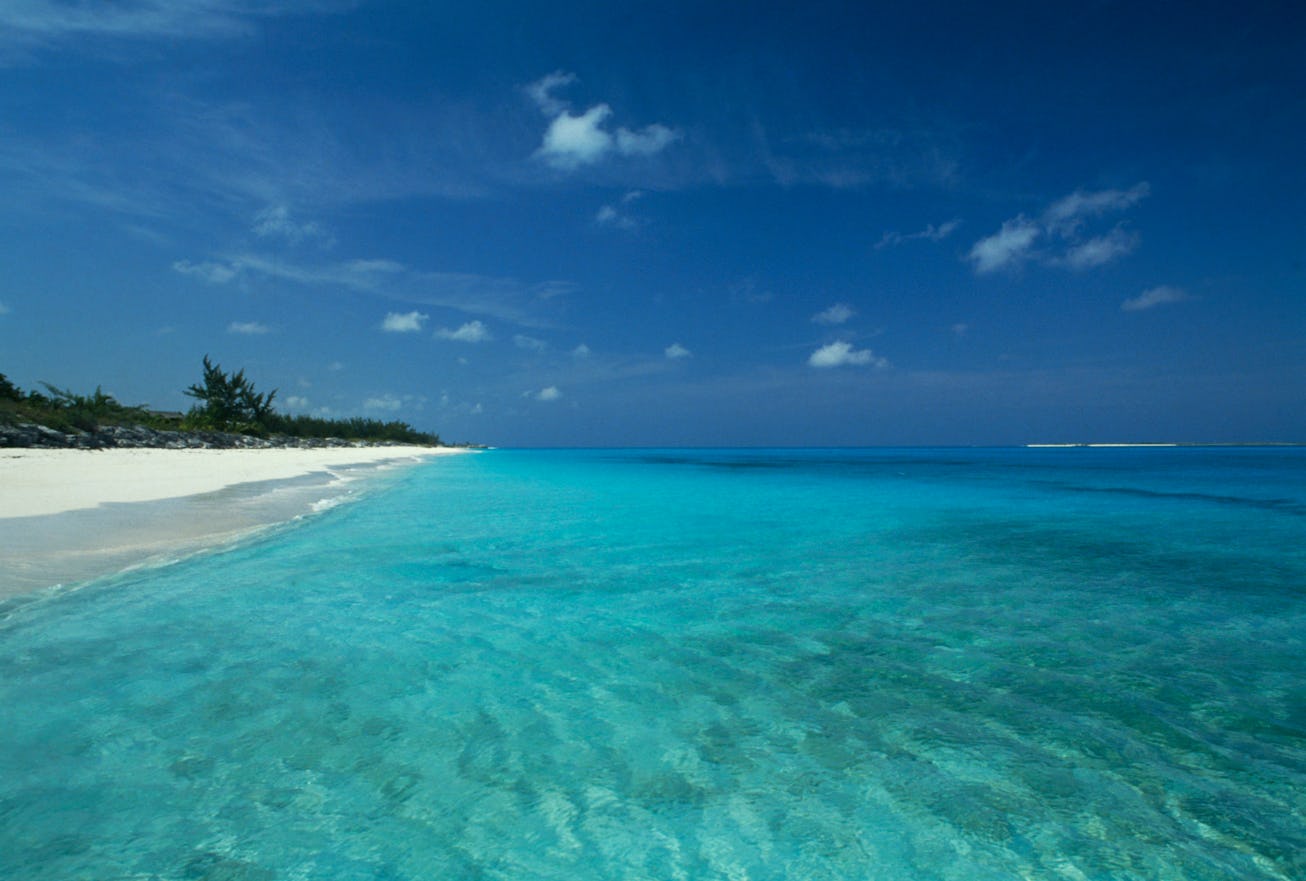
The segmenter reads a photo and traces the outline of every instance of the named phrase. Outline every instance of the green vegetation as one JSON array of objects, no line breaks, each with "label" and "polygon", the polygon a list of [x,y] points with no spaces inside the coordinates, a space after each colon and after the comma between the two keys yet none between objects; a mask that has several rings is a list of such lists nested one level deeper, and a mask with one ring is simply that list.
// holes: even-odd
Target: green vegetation
[{"label": "green vegetation", "polygon": [[188,414],[187,421],[191,427],[258,435],[266,434],[267,424],[273,413],[271,406],[277,390],[264,394],[256,393],[253,383],[246,378],[242,369],[233,374],[227,374],[206,355],[203,359],[203,382],[186,389],[183,393],[200,401]]},{"label": "green vegetation", "polygon": [[92,395],[82,395],[42,382],[45,393],[37,391],[24,392],[0,373],[0,424],[32,422],[63,432],[88,431],[101,426],[118,425],[143,425],[153,428],[176,428],[175,424],[169,425],[143,408],[122,405],[98,386]]},{"label": "green vegetation", "polygon": [[142,426],[157,430],[213,430],[264,437],[285,436],[296,438],[337,438],[375,442],[384,441],[423,445],[438,445],[441,439],[436,434],[421,432],[401,420],[387,422],[365,418],[329,419],[302,415],[293,416],[276,412],[272,407],[277,390],[260,394],[242,370],[228,373],[204,356],[202,380],[183,391],[198,402],[185,416],[148,411],[145,407],[123,405],[98,387],[91,396],[82,395],[42,382],[45,393],[34,391],[25,392],[0,373],[0,424],[33,423],[64,432],[87,431],[113,426]]}]

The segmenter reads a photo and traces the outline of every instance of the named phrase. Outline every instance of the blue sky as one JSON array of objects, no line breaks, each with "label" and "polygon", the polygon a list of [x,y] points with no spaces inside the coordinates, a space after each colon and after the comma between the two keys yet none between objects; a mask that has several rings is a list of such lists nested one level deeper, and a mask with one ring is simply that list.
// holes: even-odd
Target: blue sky
[{"label": "blue sky", "polygon": [[242,367],[288,411],[403,419],[447,438],[503,445],[742,444],[999,444],[1050,441],[1306,441],[1306,7],[1296,3],[447,3],[328,0],[5,1],[0,14],[0,370],[26,389],[42,381],[178,410],[206,352],[227,368]]}]

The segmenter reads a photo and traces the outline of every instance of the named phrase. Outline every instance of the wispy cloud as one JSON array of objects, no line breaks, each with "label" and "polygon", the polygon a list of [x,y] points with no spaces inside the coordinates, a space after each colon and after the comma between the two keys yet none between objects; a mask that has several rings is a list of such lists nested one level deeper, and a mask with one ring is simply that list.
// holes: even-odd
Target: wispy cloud
[{"label": "wispy cloud", "polygon": [[364,410],[393,412],[400,410],[403,405],[403,400],[399,397],[392,394],[387,393],[367,398],[363,404]]},{"label": "wispy cloud", "polygon": [[543,402],[550,402],[558,400],[563,397],[562,392],[555,386],[549,386],[531,394],[535,400]]},{"label": "wispy cloud", "polygon": [[244,278],[266,277],[289,281],[309,287],[339,288],[422,306],[434,306],[487,316],[527,326],[547,325],[536,316],[539,304],[575,289],[569,282],[551,282],[530,285],[513,278],[416,270],[396,261],[385,259],[359,259],[327,263],[303,263],[246,252],[219,260],[194,263],[183,260],[172,264],[175,271],[215,284],[231,283]]},{"label": "wispy cloud", "polygon": [[256,34],[259,20],[285,15],[344,12],[358,5],[357,0],[167,0],[138,0],[128,3],[106,2],[51,2],[47,0],[6,0],[0,7],[0,46],[49,47],[66,40],[93,37],[121,40],[161,39],[223,39]]},{"label": "wispy cloud", "polygon": [[877,356],[869,349],[854,349],[851,343],[844,341],[836,341],[821,347],[812,353],[808,360],[810,366],[818,368],[833,368],[843,366],[865,366],[884,367],[888,365],[888,360]]},{"label": "wispy cloud", "polygon": [[579,360],[589,358],[592,353],[590,347],[582,342],[574,348],[571,352],[572,357]]},{"label": "wispy cloud", "polygon": [[0,301],[0,316],[2,316],[10,313],[10,308],[4,303]]},{"label": "wispy cloud", "polygon": [[619,204],[606,204],[601,206],[595,217],[595,223],[601,226],[608,226],[630,231],[639,228],[639,221],[630,213],[626,207],[643,196],[643,191],[636,190],[625,193]]},{"label": "wispy cloud", "polygon": [[493,338],[488,328],[480,320],[473,320],[462,325],[454,330],[442,328],[434,333],[437,338],[454,341],[469,343],[478,343],[492,340]]},{"label": "wispy cloud", "polygon": [[185,260],[173,262],[172,267],[176,272],[197,277],[206,282],[213,284],[224,284],[234,279],[237,275],[239,270],[231,265],[212,262],[191,263]]},{"label": "wispy cloud", "polygon": [[1077,191],[1053,203],[1046,211],[1044,218],[1049,229],[1060,233],[1073,232],[1085,218],[1099,216],[1107,213],[1123,211],[1137,204],[1150,194],[1150,185],[1146,182],[1141,182],[1128,190],[1110,189],[1093,192]]},{"label": "wispy cloud", "polygon": [[692,352],[680,343],[675,342],[665,348],[664,355],[668,360],[678,360],[692,357]]},{"label": "wispy cloud", "polygon": [[538,352],[545,352],[548,348],[548,344],[543,340],[523,334],[517,334],[513,336],[513,342],[516,347],[524,350]]},{"label": "wispy cloud", "polygon": [[753,126],[754,145],[762,165],[776,183],[784,187],[811,184],[838,189],[853,189],[876,185],[904,188],[947,186],[955,179],[958,167],[953,148],[940,133],[923,129],[910,130],[898,128],[818,130],[794,137],[785,137],[776,142],[761,124]]},{"label": "wispy cloud", "polygon": [[561,71],[556,71],[524,87],[524,91],[529,95],[543,113],[549,116],[556,116],[564,112],[569,105],[565,101],[554,96],[554,90],[559,89],[576,82],[578,78],[575,74]]},{"label": "wispy cloud", "polygon": [[333,237],[316,221],[303,221],[293,218],[288,207],[284,205],[273,205],[263,210],[256,216],[253,231],[258,237],[279,239],[295,244],[312,240],[328,246],[334,242]]},{"label": "wispy cloud", "polygon": [[229,333],[248,335],[262,335],[270,333],[270,329],[267,325],[257,322],[249,321],[251,322],[233,322],[229,324],[227,329]]},{"label": "wispy cloud", "polygon": [[1034,244],[1041,234],[1041,228],[1021,216],[1005,222],[999,232],[977,241],[970,250],[968,257],[974,264],[976,273],[985,274],[1019,265],[1029,257]]},{"label": "wispy cloud", "polygon": [[1125,311],[1141,311],[1153,308],[1157,306],[1181,302],[1190,298],[1183,289],[1171,286],[1158,286],[1146,290],[1137,296],[1123,301],[1120,308]]},{"label": "wispy cloud", "polygon": [[847,322],[856,314],[855,310],[849,305],[845,303],[837,303],[812,316],[811,321],[815,323],[827,325],[839,325]]},{"label": "wispy cloud", "polygon": [[386,315],[381,324],[381,331],[396,333],[408,333],[421,331],[424,323],[429,319],[428,315],[415,310],[405,313],[399,313],[391,312]]},{"label": "wispy cloud", "polygon": [[974,243],[967,255],[977,274],[987,274],[1006,269],[1014,269],[1035,258],[1046,265],[1082,270],[1105,265],[1133,251],[1139,243],[1138,235],[1118,225],[1109,232],[1084,238],[1082,230],[1088,220],[1110,213],[1124,211],[1136,205],[1150,193],[1150,186],[1144,181],[1126,190],[1112,189],[1093,192],[1077,191],[1052,203],[1039,218],[1032,220],[1020,215],[1003,223],[999,231]]},{"label": "wispy cloud", "polygon": [[1137,246],[1139,239],[1138,235],[1117,227],[1104,236],[1095,237],[1079,243],[1067,250],[1064,259],[1065,264],[1072,269],[1086,269],[1104,265],[1133,251]]},{"label": "wispy cloud", "polygon": [[897,231],[888,231],[884,233],[881,239],[875,246],[876,250],[899,245],[906,242],[919,240],[938,241],[945,239],[958,229],[963,222],[959,219],[953,219],[939,225],[929,224],[922,230],[912,233],[904,234]]},{"label": "wispy cloud", "polygon": [[536,155],[552,167],[564,171],[572,171],[583,166],[594,164],[612,155],[627,157],[650,157],[660,152],[682,137],[679,131],[660,123],[654,123],[637,130],[621,127],[612,132],[605,127],[614,110],[606,103],[595,104],[580,114],[572,114],[568,104],[554,94],[555,90],[576,82],[576,75],[557,71],[527,86],[525,90],[545,115],[551,118]]}]

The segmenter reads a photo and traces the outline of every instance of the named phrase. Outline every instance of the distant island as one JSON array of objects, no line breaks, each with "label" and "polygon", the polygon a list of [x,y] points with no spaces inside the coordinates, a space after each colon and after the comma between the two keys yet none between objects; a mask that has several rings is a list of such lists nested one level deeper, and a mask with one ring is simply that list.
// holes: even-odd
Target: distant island
[{"label": "distant island", "polygon": [[88,396],[41,382],[45,391],[23,391],[0,373],[0,447],[35,447],[89,449],[124,447],[167,448],[252,448],[399,445],[444,446],[438,434],[419,431],[407,423],[358,417],[337,419],[279,413],[272,407],[277,391],[259,393],[242,369],[230,374],[204,355],[202,380],[183,391],[197,402],[187,413],[151,410],[144,406],[125,406],[98,387]]},{"label": "distant island", "polygon": [[1306,444],[1295,442],[1097,442],[1093,443],[1078,442],[1074,443],[1029,443],[1022,445],[1026,448],[1143,448],[1208,447],[1293,447],[1306,446]]}]

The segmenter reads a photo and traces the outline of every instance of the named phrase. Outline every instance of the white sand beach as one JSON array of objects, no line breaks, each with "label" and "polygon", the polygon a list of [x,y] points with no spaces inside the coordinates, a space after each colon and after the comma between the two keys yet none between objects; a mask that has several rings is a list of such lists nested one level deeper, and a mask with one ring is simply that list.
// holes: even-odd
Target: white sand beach
[{"label": "white sand beach", "polygon": [[358,479],[390,466],[412,465],[431,457],[462,453],[463,449],[395,446],[312,449],[112,449],[97,451],[15,448],[0,449],[0,599],[54,585],[75,583],[146,562],[173,559],[195,550],[221,545],[251,532],[333,504],[357,490]]},{"label": "white sand beach", "polygon": [[0,449],[0,518],[41,516],[94,507],[108,503],[154,501],[211,492],[239,484],[275,480],[283,480],[349,466],[383,464],[463,452],[459,449],[399,446],[310,449],[111,449],[96,451],[53,449]]}]

